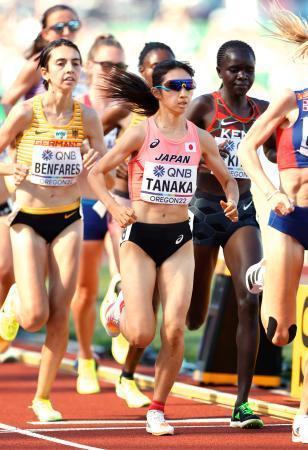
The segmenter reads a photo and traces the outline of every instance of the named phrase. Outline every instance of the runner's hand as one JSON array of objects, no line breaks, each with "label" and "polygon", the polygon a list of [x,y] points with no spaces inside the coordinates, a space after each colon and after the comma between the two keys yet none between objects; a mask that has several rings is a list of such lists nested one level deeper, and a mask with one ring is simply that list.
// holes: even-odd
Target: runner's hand
[{"label": "runner's hand", "polygon": [[122,228],[124,228],[131,224],[136,222],[137,218],[135,212],[132,208],[125,206],[121,205],[117,205],[111,208],[110,210],[110,214],[111,213],[113,217]]},{"label": "runner's hand", "polygon": [[24,179],[25,179],[29,172],[29,170],[27,166],[22,164],[14,163],[12,164],[13,168],[12,174],[14,177],[14,184],[17,186],[21,184]]},{"label": "runner's hand", "polygon": [[99,152],[95,150],[90,148],[87,152],[83,154],[83,164],[84,168],[88,171],[90,171],[94,165],[95,165],[98,160],[100,156]]},{"label": "runner's hand", "polygon": [[231,141],[232,140],[226,140],[219,144],[218,145],[218,149],[220,154],[223,159],[226,159],[230,154],[230,150],[227,148]]},{"label": "runner's hand", "polygon": [[269,204],[271,208],[277,215],[282,216],[289,214],[294,211],[294,200],[290,199],[289,199],[287,195],[279,191],[274,194],[270,200],[268,200]]},{"label": "runner's hand", "polygon": [[127,163],[123,162],[116,168],[116,177],[127,181],[128,179],[128,168]]},{"label": "runner's hand", "polygon": [[220,204],[221,206],[224,211],[224,213],[227,218],[233,222],[237,222],[238,220],[238,212],[236,203],[232,200],[230,200],[226,202],[222,200],[221,199]]}]

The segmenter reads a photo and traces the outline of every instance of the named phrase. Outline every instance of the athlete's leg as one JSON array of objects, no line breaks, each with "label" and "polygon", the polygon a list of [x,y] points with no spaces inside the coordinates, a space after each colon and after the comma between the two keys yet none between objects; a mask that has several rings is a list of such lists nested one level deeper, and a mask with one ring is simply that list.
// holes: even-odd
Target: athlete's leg
[{"label": "athlete's leg", "polygon": [[46,327],[46,339],[42,349],[42,355],[37,388],[35,398],[48,399],[52,385],[62,358],[66,350],[68,338],[68,325],[70,306],[76,287],[80,254],[82,230],[82,222],[79,220],[69,226],[58,235],[50,245],[49,254],[49,298],[50,312]]},{"label": "athlete's leg", "polygon": [[257,295],[252,294],[247,291],[245,283],[245,276],[247,268],[257,261],[262,257],[262,253],[259,228],[252,226],[246,226],[238,229],[229,239],[224,248],[224,252],[225,260],[231,274],[236,295],[238,310],[237,345],[238,355],[237,359],[238,381],[238,393],[235,407],[247,401],[253,377],[259,342],[259,299]]},{"label": "athlete's leg", "polygon": [[49,302],[45,282],[48,248],[45,240],[40,236],[29,226],[22,224],[15,224],[10,229],[13,257],[15,278],[19,295],[14,304],[14,312],[19,323],[22,327],[28,331],[37,331],[45,325],[49,316]]},{"label": "athlete's leg", "polygon": [[155,373],[154,400],[164,404],[182,364],[184,347],[184,337],[185,323],[192,293],[194,264],[193,245],[191,240],[185,244],[162,264],[158,274],[158,285],[163,311],[163,321],[161,327],[161,348],[156,363]]},{"label": "athlete's leg", "polygon": [[130,343],[130,344],[140,348],[145,348],[152,340],[155,334],[156,322],[152,301],[156,278],[156,267],[154,261],[137,245],[129,241],[122,244],[120,250],[121,273],[122,279],[122,288],[124,296],[125,307],[121,315],[120,329],[123,334]]},{"label": "athlete's leg", "polygon": [[261,315],[262,322],[268,338],[276,345],[286,345],[294,339],[296,332],[296,297],[303,265],[304,253],[304,248],[296,239],[269,226],[269,232],[271,245],[267,250],[267,255]]},{"label": "athlete's leg", "polygon": [[79,354],[81,358],[89,359],[93,357],[91,346],[94,333],[96,316],[96,302],[98,294],[99,284],[99,274],[104,246],[103,241],[82,241],[80,264],[76,290],[72,304],[72,309],[75,327],[79,345]]},{"label": "athlete's leg", "polygon": [[2,216],[4,217],[0,217],[0,272],[0,306],[5,299],[10,287],[14,282],[13,264],[11,243],[10,238],[10,231],[7,216]]},{"label": "athlete's leg", "polygon": [[195,269],[194,276],[193,291],[191,301],[188,312],[186,322],[188,329],[195,330],[202,326],[206,319],[210,300],[211,284],[214,271],[216,265],[219,247],[208,246],[204,245],[194,245]]}]

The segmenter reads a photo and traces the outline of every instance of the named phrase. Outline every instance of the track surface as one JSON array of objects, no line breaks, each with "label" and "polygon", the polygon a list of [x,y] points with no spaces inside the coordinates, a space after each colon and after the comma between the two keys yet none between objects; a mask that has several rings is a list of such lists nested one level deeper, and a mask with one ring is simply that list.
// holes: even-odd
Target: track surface
[{"label": "track surface", "polygon": [[42,449],[46,450],[75,449],[81,448],[88,449],[122,450],[131,449],[176,449],[180,450],[193,449],[275,449],[284,450],[303,447],[291,442],[291,421],[263,416],[266,426],[263,430],[242,430],[229,428],[230,408],[170,396],[166,410],[167,419],[177,428],[174,436],[155,437],[145,432],[145,417],[146,409],[129,409],[124,401],[115,396],[113,384],[101,383],[102,390],[101,394],[82,396],[75,392],[75,376],[60,373],[55,384],[52,398],[54,407],[62,412],[65,421],[50,424],[38,423],[33,413],[27,406],[31,404],[35,389],[38,368],[26,366],[20,363],[0,364],[0,403],[1,407],[0,432],[0,450],[31,450]]}]

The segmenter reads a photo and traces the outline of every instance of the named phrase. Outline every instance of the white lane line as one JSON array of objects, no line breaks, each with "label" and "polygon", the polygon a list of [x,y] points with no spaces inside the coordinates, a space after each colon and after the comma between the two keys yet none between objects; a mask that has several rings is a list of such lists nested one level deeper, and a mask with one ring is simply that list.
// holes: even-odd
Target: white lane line
[{"label": "white lane line", "polygon": [[[86,450],[104,450],[104,449],[100,447],[100,448],[84,445],[69,441],[51,437],[43,435],[33,432],[14,427],[3,423],[0,423],[0,428],[1,428],[6,431],[17,433],[23,435],[34,438],[44,440],[55,443],[60,444],[71,447]],[[45,432],[47,431],[48,432],[50,430],[45,430]]]},{"label": "white lane line", "polygon": [[[129,423],[134,424],[144,424],[146,419],[140,420],[81,420],[61,421],[57,421],[57,425],[81,425],[86,424],[84,425],[97,424],[125,424]],[[186,419],[167,419],[174,423],[226,423],[230,422],[230,418],[188,418]],[[36,421],[34,422],[26,422],[34,425],[54,425],[54,422],[44,422]]]},{"label": "white lane line", "polygon": [[[126,427],[91,427],[57,428],[49,428],[33,429],[21,430],[23,431],[34,432],[38,432],[37,431],[46,433],[47,432],[63,432],[70,431],[68,432],[75,431],[98,431],[121,430],[144,430],[145,426],[130,426]],[[231,427],[224,425],[179,425],[175,428],[225,428],[229,429]],[[287,424],[269,424],[265,425],[266,428],[277,427],[291,427],[291,424]],[[17,430],[8,431],[2,430],[4,431],[0,431],[0,434],[13,432]],[[94,449],[94,447],[87,447],[84,446],[80,448]],[[172,420],[170,423],[174,423]]]}]

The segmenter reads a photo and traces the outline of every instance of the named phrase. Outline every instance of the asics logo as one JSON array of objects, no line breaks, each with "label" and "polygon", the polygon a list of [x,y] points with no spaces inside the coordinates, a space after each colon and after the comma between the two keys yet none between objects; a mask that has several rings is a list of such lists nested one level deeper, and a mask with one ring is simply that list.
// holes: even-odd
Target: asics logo
[{"label": "asics logo", "polygon": [[252,204],[253,203],[252,200],[246,205],[243,205],[243,210],[246,211]]},{"label": "asics logo", "polygon": [[150,145],[150,148],[154,148],[158,146],[160,142],[161,141],[157,138],[153,140]]},{"label": "asics logo", "polygon": [[180,235],[179,236],[175,242],[176,245],[177,243],[177,245],[181,243],[184,237],[184,235],[182,234]]},{"label": "asics logo", "polygon": [[232,125],[233,124],[237,123],[237,120],[229,120],[229,121],[225,119],[222,119],[221,121],[221,125],[224,126]]},{"label": "asics logo", "polygon": [[73,211],[72,213],[67,213],[64,215],[64,219],[68,219],[69,218],[75,214],[76,214],[77,211]]}]

